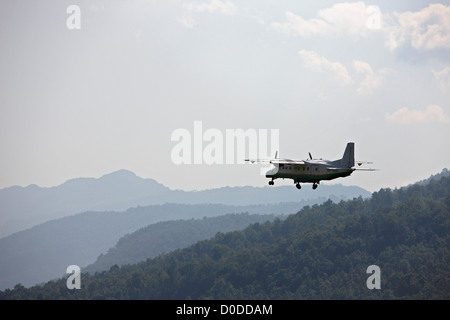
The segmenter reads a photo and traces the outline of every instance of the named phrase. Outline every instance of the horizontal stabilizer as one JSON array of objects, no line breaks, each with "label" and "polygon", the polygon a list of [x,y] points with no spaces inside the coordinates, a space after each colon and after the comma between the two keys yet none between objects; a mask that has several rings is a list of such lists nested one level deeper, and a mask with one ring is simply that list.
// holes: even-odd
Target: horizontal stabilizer
[{"label": "horizontal stabilizer", "polygon": [[369,161],[354,161],[359,165],[357,166],[361,166],[363,164],[373,164],[373,162]]}]

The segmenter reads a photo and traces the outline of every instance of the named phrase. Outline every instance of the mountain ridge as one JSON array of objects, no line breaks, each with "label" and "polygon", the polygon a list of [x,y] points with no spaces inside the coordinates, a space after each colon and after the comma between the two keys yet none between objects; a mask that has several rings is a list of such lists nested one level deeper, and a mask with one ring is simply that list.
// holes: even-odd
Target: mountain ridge
[{"label": "mountain ridge", "polygon": [[269,203],[298,201],[306,200],[311,198],[328,197],[333,195],[339,198],[350,198],[361,195],[367,198],[371,193],[357,186],[324,185],[317,190],[303,190],[299,193],[297,189],[286,186],[272,187],[253,187],[249,186],[237,187],[225,187],[195,191],[187,191],[176,189],[171,189],[150,178],[141,178],[129,170],[122,169],[105,175],[99,178],[74,178],[54,187],[42,188],[36,185],[30,185],[26,187],[13,186],[0,190],[0,238],[4,237],[18,231],[26,229],[46,221],[86,211],[123,211],[132,207],[168,203],[220,203],[230,205],[243,205]]}]

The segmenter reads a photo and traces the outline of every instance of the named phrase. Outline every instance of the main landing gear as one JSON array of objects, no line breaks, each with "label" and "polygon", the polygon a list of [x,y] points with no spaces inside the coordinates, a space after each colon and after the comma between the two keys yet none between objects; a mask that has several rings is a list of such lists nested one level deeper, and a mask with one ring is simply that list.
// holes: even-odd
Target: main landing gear
[{"label": "main landing gear", "polygon": [[[312,189],[314,190],[317,189],[319,183],[313,183]],[[296,188],[300,190],[301,188],[301,186],[299,182],[296,183]],[[273,179],[269,181],[268,184],[272,186],[273,184],[274,186],[274,181]]]},{"label": "main landing gear", "polygon": [[[318,187],[318,183],[314,183],[312,187],[313,191],[314,190]],[[297,182],[296,185],[297,189],[301,189],[301,187],[300,183]]]}]

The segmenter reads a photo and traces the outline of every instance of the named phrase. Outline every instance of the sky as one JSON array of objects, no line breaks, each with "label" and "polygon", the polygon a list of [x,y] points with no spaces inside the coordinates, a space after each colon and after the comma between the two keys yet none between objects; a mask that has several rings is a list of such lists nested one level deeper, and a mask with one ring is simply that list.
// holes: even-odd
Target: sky
[{"label": "sky", "polygon": [[[0,6],[0,188],[34,184],[44,187],[57,186],[75,177],[98,177],[125,168],[144,178],[151,178],[173,189],[198,190],[230,186],[266,186],[268,180],[260,174],[261,165],[230,163],[205,163],[200,156],[200,164],[176,163],[173,158],[174,149],[182,139],[174,140],[174,133],[190,133],[192,152],[207,152],[208,145],[220,137],[224,138],[221,154],[229,154],[225,139],[227,130],[249,130],[253,132],[278,132],[278,153],[280,157],[307,159],[309,151],[314,158],[339,159],[349,141],[355,142],[355,159],[373,161],[374,172],[354,172],[352,176],[322,183],[331,184],[357,185],[371,191],[408,185],[450,167],[450,2],[406,1],[374,1],[369,2],[222,0],[189,1],[113,0],[47,1],[1,0]],[[276,185],[292,184],[291,180],[277,181]]]}]

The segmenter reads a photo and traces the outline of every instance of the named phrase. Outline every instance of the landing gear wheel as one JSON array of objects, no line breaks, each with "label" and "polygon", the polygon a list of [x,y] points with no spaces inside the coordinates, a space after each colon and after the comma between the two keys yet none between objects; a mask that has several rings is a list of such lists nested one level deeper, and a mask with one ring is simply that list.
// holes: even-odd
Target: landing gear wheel
[{"label": "landing gear wheel", "polygon": [[315,183],[314,183],[312,187],[313,191],[314,190],[316,189],[318,185]]},{"label": "landing gear wheel", "polygon": [[301,186],[298,182],[296,185],[297,189],[301,189]]},{"label": "landing gear wheel", "polygon": [[272,180],[267,183],[270,185],[274,185],[274,181]]}]

